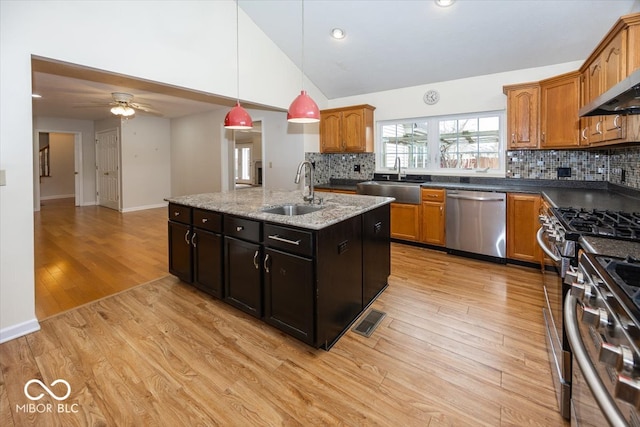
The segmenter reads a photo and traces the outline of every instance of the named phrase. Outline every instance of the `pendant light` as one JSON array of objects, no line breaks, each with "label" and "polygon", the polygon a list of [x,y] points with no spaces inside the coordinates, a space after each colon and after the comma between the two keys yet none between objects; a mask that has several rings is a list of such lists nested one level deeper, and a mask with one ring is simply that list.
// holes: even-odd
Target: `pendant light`
[{"label": "pendant light", "polygon": [[248,112],[240,105],[239,98],[239,80],[240,76],[239,71],[239,9],[238,0],[236,0],[236,45],[237,79],[237,104],[226,114],[224,121],[224,126],[226,129],[241,130],[252,129],[252,120]]},{"label": "pendant light", "polygon": [[312,123],[319,122],[320,118],[320,113],[317,105],[304,89],[304,0],[302,0],[302,61],[301,65],[302,79],[302,89],[300,95],[298,95],[290,105],[287,115],[287,121],[294,123]]}]

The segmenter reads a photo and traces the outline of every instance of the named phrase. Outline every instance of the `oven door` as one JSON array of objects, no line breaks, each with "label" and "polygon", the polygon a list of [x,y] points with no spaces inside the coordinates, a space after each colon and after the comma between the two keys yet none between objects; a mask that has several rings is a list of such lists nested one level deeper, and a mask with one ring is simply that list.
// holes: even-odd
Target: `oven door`
[{"label": "oven door", "polygon": [[563,323],[563,297],[566,287],[561,276],[561,269],[562,259],[548,242],[544,233],[544,227],[537,232],[538,243],[550,261],[542,265],[543,288],[545,300],[545,306],[542,311],[546,330],[545,334],[554,385],[560,413],[566,419],[570,419],[571,373],[571,354],[565,337]]}]

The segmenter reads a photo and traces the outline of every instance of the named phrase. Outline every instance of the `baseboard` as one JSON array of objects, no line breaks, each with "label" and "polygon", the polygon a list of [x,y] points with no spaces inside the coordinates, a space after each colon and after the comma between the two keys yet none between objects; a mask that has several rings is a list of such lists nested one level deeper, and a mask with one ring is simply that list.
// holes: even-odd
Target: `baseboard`
[{"label": "baseboard", "polygon": [[164,202],[159,204],[141,206],[123,209],[122,210],[123,213],[151,209],[165,207],[169,204],[166,202]]},{"label": "baseboard", "polygon": [[91,201],[93,202],[84,202],[80,205],[83,206],[94,206],[96,205],[96,201]]},{"label": "baseboard", "polygon": [[69,194],[65,195],[58,195],[46,196],[42,196],[41,195],[40,200],[53,200],[58,199],[75,198],[75,194]]},{"label": "baseboard", "polygon": [[0,330],[0,344],[40,330],[40,325],[37,319],[35,317],[34,319],[15,325],[5,328]]}]

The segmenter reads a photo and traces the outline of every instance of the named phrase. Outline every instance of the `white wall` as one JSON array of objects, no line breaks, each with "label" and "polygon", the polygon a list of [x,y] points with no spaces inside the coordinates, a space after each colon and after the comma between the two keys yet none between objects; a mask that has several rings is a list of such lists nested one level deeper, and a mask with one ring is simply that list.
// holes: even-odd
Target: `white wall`
[{"label": "white wall", "polygon": [[[236,98],[236,51],[234,43],[225,43],[235,31],[236,2],[230,0],[201,2],[147,1],[127,1],[125,12],[112,1],[79,2],[75,1],[0,1],[0,94],[0,169],[6,171],[7,185],[0,188],[0,342],[38,329],[34,306],[33,192],[34,176],[33,134],[31,100],[31,56],[35,55],[232,98]],[[240,9],[240,40],[248,40],[252,49],[240,47],[241,98],[285,110],[300,90],[300,71],[255,25]],[[307,82],[305,88],[322,109],[329,103],[316,87]],[[125,17],[145,17],[135,20],[135,37],[130,37],[124,42],[113,41],[114,35],[131,33],[132,20]]]},{"label": "white wall", "polygon": [[162,206],[166,205],[163,199],[171,195],[171,164],[170,160],[171,144],[170,119],[138,115],[133,119],[123,120],[121,126],[121,177],[122,199],[121,209],[123,212]]},{"label": "white wall", "polygon": [[64,133],[49,133],[49,146],[50,176],[41,178],[40,191],[40,199],[42,200],[69,197],[74,197],[75,193],[74,141],[74,134]]},{"label": "white wall", "polygon": [[34,118],[34,128],[36,132],[79,133],[81,140],[82,174],[82,195],[81,199],[83,205],[94,205],[96,201],[95,162],[95,134],[93,121],[66,119],[39,116]]}]

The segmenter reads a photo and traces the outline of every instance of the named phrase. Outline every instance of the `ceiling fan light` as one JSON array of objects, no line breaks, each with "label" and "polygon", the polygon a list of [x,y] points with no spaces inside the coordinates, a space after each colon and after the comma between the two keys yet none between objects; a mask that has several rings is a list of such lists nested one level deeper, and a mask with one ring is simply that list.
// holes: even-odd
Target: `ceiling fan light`
[{"label": "ceiling fan light", "polygon": [[251,129],[253,126],[252,120],[248,112],[242,107],[240,105],[239,101],[237,101],[237,104],[229,111],[225,117],[224,122],[224,126],[226,129],[241,130]]},{"label": "ceiling fan light", "polygon": [[132,116],[135,114],[135,110],[132,108],[128,106],[124,106],[126,107],[123,107],[123,111],[122,115],[126,117]]},{"label": "ceiling fan light", "polygon": [[294,123],[314,123],[320,121],[320,113],[317,105],[304,89],[294,100],[289,107],[287,115],[287,121]]},{"label": "ceiling fan light", "polygon": [[119,105],[112,107],[111,110],[110,110],[112,114],[117,115],[124,115],[124,108],[122,105]]}]

